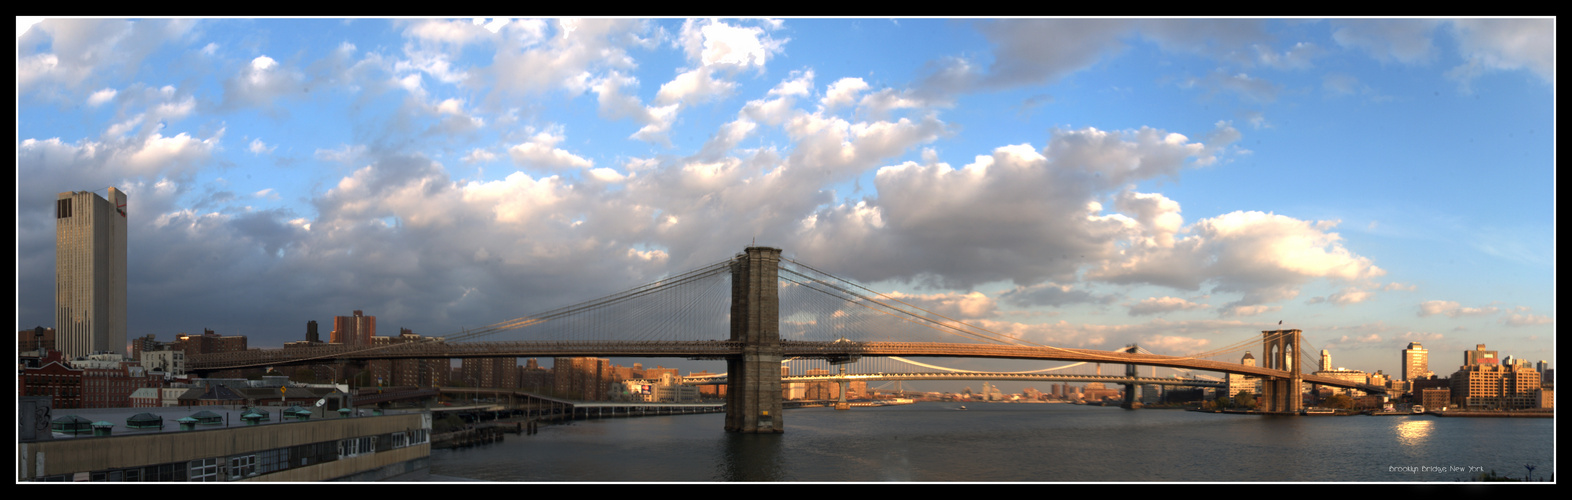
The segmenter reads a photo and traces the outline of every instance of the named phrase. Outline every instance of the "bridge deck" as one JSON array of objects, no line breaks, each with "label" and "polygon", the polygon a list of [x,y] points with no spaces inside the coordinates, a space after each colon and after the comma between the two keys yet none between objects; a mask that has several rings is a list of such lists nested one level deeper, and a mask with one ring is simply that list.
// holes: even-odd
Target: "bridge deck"
[{"label": "bridge deck", "polygon": [[[470,342],[458,343],[426,342],[374,347],[336,345],[195,355],[188,359],[188,370],[197,372],[252,367],[351,362],[384,359],[419,359],[509,357],[669,357],[722,359],[740,356],[744,350],[741,342],[715,340],[710,341],[576,342],[556,341],[534,342]],[[1284,378],[1290,375],[1288,371],[1194,358],[1069,348],[924,342],[843,342],[781,341],[782,356],[827,359],[833,358],[893,356],[906,357],[947,357],[1028,359],[1156,366],[1238,374],[1268,378]],[[1385,392],[1384,388],[1334,378],[1302,375],[1302,380],[1314,384],[1363,390],[1367,392]]]}]

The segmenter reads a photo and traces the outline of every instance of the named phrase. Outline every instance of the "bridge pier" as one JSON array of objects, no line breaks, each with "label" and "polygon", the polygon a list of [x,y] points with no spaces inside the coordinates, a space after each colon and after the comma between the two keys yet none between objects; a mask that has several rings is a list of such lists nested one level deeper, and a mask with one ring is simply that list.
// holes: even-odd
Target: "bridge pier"
[{"label": "bridge pier", "polygon": [[[1135,384],[1123,384],[1124,390],[1124,397],[1120,408],[1131,409],[1136,409],[1141,407],[1142,403],[1138,400],[1136,395],[1138,391],[1139,386]],[[1137,377],[1137,366],[1133,364],[1126,364],[1126,377]],[[1132,344],[1123,350],[1129,353],[1136,353],[1136,344]]]},{"label": "bridge pier", "polygon": [[778,271],[781,249],[749,246],[732,264],[731,340],[745,343],[741,356],[727,359],[728,385],[725,430],[731,432],[754,433],[780,433],[784,430],[781,412],[781,367],[782,352],[779,333],[779,306]]},{"label": "bridge pier", "polygon": [[1299,350],[1301,330],[1289,330],[1263,331],[1263,350],[1268,368],[1289,371],[1290,377],[1271,377],[1262,381],[1262,389],[1263,410],[1268,413],[1297,413],[1302,407],[1301,387],[1302,389],[1301,368],[1295,360]]}]

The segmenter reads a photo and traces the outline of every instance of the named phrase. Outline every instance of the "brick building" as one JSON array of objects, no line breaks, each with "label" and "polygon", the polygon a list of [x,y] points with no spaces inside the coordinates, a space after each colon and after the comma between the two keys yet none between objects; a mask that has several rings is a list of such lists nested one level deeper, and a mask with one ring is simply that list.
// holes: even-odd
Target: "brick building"
[{"label": "brick building", "polygon": [[60,351],[48,350],[40,360],[37,367],[24,367],[19,370],[19,391],[21,396],[53,396],[52,409],[69,409],[82,408],[83,383],[83,370],[74,368],[67,364]]}]

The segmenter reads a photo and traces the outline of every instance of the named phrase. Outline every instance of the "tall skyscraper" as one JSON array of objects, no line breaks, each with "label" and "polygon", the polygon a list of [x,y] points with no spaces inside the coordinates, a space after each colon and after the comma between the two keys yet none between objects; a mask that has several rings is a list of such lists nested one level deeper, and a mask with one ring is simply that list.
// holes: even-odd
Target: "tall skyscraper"
[{"label": "tall skyscraper", "polygon": [[1431,372],[1428,368],[1428,351],[1420,343],[1412,342],[1402,352],[1402,366],[1404,367],[1402,373],[1402,380],[1411,381],[1426,377]]},{"label": "tall skyscraper", "polygon": [[59,193],[56,205],[57,227],[56,290],[56,338],[58,347],[67,360],[97,351],[126,352],[127,242],[126,194],[110,186],[107,191],[108,199],[86,191]]}]

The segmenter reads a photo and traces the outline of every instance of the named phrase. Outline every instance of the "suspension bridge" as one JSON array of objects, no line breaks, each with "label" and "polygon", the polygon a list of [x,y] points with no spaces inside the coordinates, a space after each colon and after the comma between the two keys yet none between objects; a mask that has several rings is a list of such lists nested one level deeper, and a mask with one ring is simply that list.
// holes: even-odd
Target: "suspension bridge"
[{"label": "suspension bridge", "polygon": [[[1273,330],[1206,352],[1181,355],[1154,354],[1132,345],[1113,351],[1044,345],[947,316],[781,256],[781,249],[752,246],[732,258],[611,295],[422,342],[370,346],[329,344],[316,347],[194,355],[188,361],[188,371],[207,372],[239,368],[379,360],[506,357],[669,357],[718,360],[727,362],[726,431],[754,433],[782,432],[781,405],[782,361],[794,358],[819,360],[839,366],[868,358],[994,358],[1125,365],[1126,404],[1135,391],[1137,366],[1248,375],[1261,379],[1267,412],[1297,412],[1303,382],[1382,393],[1385,388],[1301,373],[1315,347],[1308,345],[1299,330]],[[1246,348],[1261,347],[1263,366],[1248,366],[1235,361]]]}]

